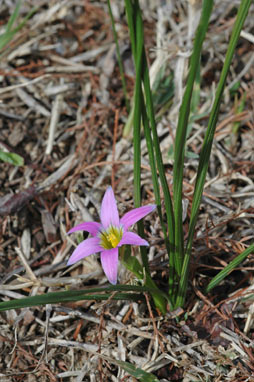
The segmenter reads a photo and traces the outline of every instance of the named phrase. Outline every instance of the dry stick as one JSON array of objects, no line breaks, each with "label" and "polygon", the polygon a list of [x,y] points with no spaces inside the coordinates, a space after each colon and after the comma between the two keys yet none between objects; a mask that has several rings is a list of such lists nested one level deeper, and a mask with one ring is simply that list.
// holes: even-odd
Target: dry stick
[{"label": "dry stick", "polygon": [[32,281],[36,281],[37,283],[37,278],[32,270],[25,257],[22,251],[19,247],[16,247],[14,248],[20,259],[22,263],[25,268],[27,273]]},{"label": "dry stick", "polygon": [[62,165],[53,173],[46,178],[43,182],[39,184],[38,189],[37,187],[38,192],[42,191],[46,188],[49,187],[54,184],[58,181],[60,181],[63,176],[67,176],[68,172],[70,171],[77,165],[78,161],[75,157],[75,154],[71,154],[66,158],[65,159]]},{"label": "dry stick", "polygon": [[48,345],[48,341],[49,325],[50,315],[52,311],[52,305],[50,304],[46,304],[46,323],[44,335],[44,347],[40,359],[36,368],[37,371],[38,369],[43,362],[44,358],[45,358],[46,365],[48,363],[47,350]]},{"label": "dry stick", "polygon": [[112,157],[112,167],[111,180],[111,184],[114,191],[115,188],[115,148],[117,137],[118,124],[119,118],[119,111],[120,110],[116,109],[115,114],[114,124],[113,139]]},{"label": "dry stick", "polygon": [[[51,248],[52,248],[60,243],[60,241],[56,241],[48,246],[42,251],[34,258],[28,261],[29,266],[38,260]],[[23,266],[21,266],[11,271],[4,276],[6,277],[3,277],[2,282],[3,284],[11,278],[12,276],[17,275],[23,271],[25,267]],[[2,289],[3,285],[1,285],[1,287]],[[25,280],[27,281],[26,278]],[[6,287],[5,289],[7,289]]]},{"label": "dry stick", "polygon": [[[48,334],[49,322],[50,314],[52,310],[51,305],[47,304],[46,307],[46,325],[44,337],[44,348],[39,362],[35,370],[36,371],[39,367],[43,360],[46,355],[46,358],[47,358],[47,352]],[[37,278],[28,263],[22,251],[19,247],[15,247],[15,250],[19,257],[20,257],[21,261],[25,268],[27,273],[30,277],[32,281],[38,281]],[[17,334],[15,329],[15,344],[13,350],[14,351],[16,347],[17,343]],[[46,359],[46,363],[47,363],[47,359]]]},{"label": "dry stick", "polygon": [[[205,304],[213,309],[223,320],[227,320],[229,318],[226,316],[222,313],[219,310],[214,304],[195,287],[194,286],[194,290],[197,295]],[[203,314],[201,314],[201,319],[203,318]]]},{"label": "dry stick", "polygon": [[[48,334],[49,322],[50,314],[52,310],[51,305],[47,304],[46,307],[46,325],[44,337],[44,348],[39,362],[36,368],[36,370],[38,369],[43,360],[46,355],[46,359],[47,357],[47,352]],[[27,273],[30,277],[32,281],[38,281],[37,278],[28,263],[21,249],[17,247],[14,248],[16,252],[20,258],[25,268]],[[17,334],[15,329],[15,344],[13,350],[14,351],[16,347],[17,343]],[[47,364],[47,359],[46,362]]]},{"label": "dry stick", "polygon": [[[37,369],[37,365],[36,368],[33,370],[28,372],[24,371],[20,372],[13,372],[5,374],[0,373],[0,378],[3,377],[19,376],[30,375],[36,373]],[[32,353],[27,351],[22,347],[18,344],[17,343],[17,347],[20,353],[26,357],[27,359],[31,360],[35,363],[37,360]],[[52,372],[51,372],[49,367],[45,364],[44,364],[42,369],[44,368],[50,376],[52,381],[55,382],[57,382]],[[1,379],[0,379],[1,381],[3,380]]]},{"label": "dry stick", "polygon": [[243,330],[246,335],[249,331],[252,325],[254,314],[254,303],[252,303],[249,308],[249,310],[247,318],[245,323],[244,330]]},{"label": "dry stick", "polygon": [[74,66],[57,66],[49,67],[45,69],[44,70],[45,73],[78,73],[89,72],[93,72],[94,74],[98,74],[98,69],[91,66],[80,65]]},{"label": "dry stick", "polygon": [[[99,331],[98,336],[98,352],[100,355],[101,351],[101,346],[103,338],[102,333],[102,332],[104,325],[104,308],[106,307],[103,307],[103,309],[100,315]],[[102,359],[100,358],[99,357],[98,368],[100,375],[100,381],[103,382],[103,374],[102,363]]]},{"label": "dry stick", "polygon": [[240,36],[244,38],[250,42],[254,44],[254,35],[250,33],[243,30],[242,30],[240,34]]},{"label": "dry stick", "polygon": [[45,117],[49,117],[50,116],[50,112],[43,106],[32,96],[21,88],[16,88],[15,91],[18,96],[26,105]]},{"label": "dry stick", "polygon": [[[101,308],[102,308],[99,320],[98,346],[98,351],[97,349],[98,354],[101,354],[101,346],[103,338],[102,331],[104,328],[104,314],[106,305],[111,301],[113,297],[117,292],[113,292],[111,296],[103,303]],[[102,359],[101,357],[99,358],[98,369],[100,373],[100,381],[103,382],[103,374],[102,363]]]},{"label": "dry stick", "polygon": [[0,94],[3,94],[11,91],[15,89],[29,86],[38,82],[45,79],[45,78],[49,78],[50,76],[49,74],[45,74],[43,75],[34,79],[33,80],[22,83],[17,84],[5,87],[0,89]]},{"label": "dry stick", "polygon": [[83,325],[84,321],[83,319],[80,319],[77,325],[73,335],[74,340],[76,341],[81,329]]},{"label": "dry stick", "polygon": [[[41,357],[37,366],[35,370],[37,370],[42,362],[45,356],[46,356],[47,359],[47,350],[48,336],[49,320],[52,309],[50,304],[46,304],[46,325],[44,337],[44,348]],[[20,258],[25,268],[27,273],[30,277],[32,281],[34,281],[38,282],[37,278],[28,263],[21,249],[17,247],[14,248],[16,252]],[[15,333],[15,343],[13,352],[17,344],[16,341],[16,330]],[[47,364],[47,360],[46,358],[46,362]]]},{"label": "dry stick", "polygon": [[216,128],[215,136],[217,136],[219,131],[225,127],[229,124],[233,122],[240,122],[242,121],[249,116],[250,119],[251,117],[251,113],[248,111],[244,111],[242,112],[237,114],[233,114],[227,117],[221,122],[220,122]]},{"label": "dry stick", "polygon": [[59,121],[61,111],[63,102],[63,98],[62,94],[58,94],[55,99],[55,100],[53,104],[53,108],[52,110],[50,124],[49,129],[49,133],[47,145],[45,152],[45,155],[50,155],[53,147],[54,139],[57,125]]},{"label": "dry stick", "polygon": [[151,307],[147,293],[144,293],[146,300],[147,305],[150,316],[152,320],[153,324],[154,331],[160,345],[161,350],[162,354],[164,352],[164,348],[163,344],[160,339],[160,336],[163,337],[162,335],[157,328],[152,311]]},{"label": "dry stick", "polygon": [[[103,161],[94,163],[90,165],[85,165],[81,167],[82,172],[83,171],[91,169],[95,167],[102,167],[108,165],[114,165],[112,164],[119,165],[133,165],[133,161],[119,160],[118,160],[114,162],[112,161]],[[203,195],[204,195],[215,201],[219,201],[220,200],[216,197],[204,191]],[[184,186],[188,187],[192,189],[193,192],[194,188],[194,185],[185,181],[183,182]],[[150,171],[150,167],[146,165],[142,164],[141,163],[141,168],[146,170]],[[167,177],[171,179],[172,179],[172,174],[169,174],[168,172]]]}]

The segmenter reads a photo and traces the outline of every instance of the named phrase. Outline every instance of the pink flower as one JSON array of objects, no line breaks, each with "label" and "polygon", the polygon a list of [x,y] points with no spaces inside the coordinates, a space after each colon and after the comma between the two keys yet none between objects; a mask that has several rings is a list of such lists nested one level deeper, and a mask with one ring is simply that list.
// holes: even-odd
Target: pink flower
[{"label": "pink flower", "polygon": [[108,186],[102,201],[100,217],[101,222],[84,222],[76,226],[69,231],[68,234],[76,231],[83,230],[88,232],[93,236],[80,243],[74,251],[66,265],[71,265],[80,260],[92,254],[100,252],[101,256],[101,263],[104,271],[110,283],[116,284],[117,280],[118,258],[118,248],[126,244],[130,245],[149,246],[148,242],[135,233],[128,231],[129,227],[144,217],[155,209],[157,205],[148,205],[134,209],[128,212],[119,220],[119,216],[116,202],[112,188]]}]

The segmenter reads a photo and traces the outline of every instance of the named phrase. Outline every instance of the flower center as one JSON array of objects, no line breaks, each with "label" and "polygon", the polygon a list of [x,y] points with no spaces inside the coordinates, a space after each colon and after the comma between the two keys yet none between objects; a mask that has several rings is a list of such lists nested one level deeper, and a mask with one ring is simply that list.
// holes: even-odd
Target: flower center
[{"label": "flower center", "polygon": [[120,241],[123,235],[123,231],[122,227],[117,227],[111,226],[105,231],[101,231],[99,235],[101,242],[100,241],[101,246],[105,249],[109,249],[116,248]]}]

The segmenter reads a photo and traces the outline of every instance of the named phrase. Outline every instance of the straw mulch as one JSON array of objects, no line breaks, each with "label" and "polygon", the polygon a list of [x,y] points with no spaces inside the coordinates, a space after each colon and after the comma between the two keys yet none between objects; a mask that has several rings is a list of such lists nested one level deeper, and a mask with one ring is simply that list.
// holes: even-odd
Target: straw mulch
[{"label": "straw mulch", "polygon": [[[0,58],[0,144],[3,149],[20,154],[26,165],[17,167],[1,162],[0,210],[1,218],[0,255],[0,293],[2,301],[66,289],[79,289],[108,284],[96,256],[91,256],[70,268],[65,265],[77,242],[75,235],[68,237],[65,232],[81,221],[98,220],[101,199],[108,185],[112,183],[121,213],[133,208],[133,151],[131,135],[122,135],[128,116],[126,110],[109,15],[106,1],[66,0],[39,1],[27,0],[21,5],[20,20],[35,4],[39,8],[22,30],[18,32]],[[254,201],[254,124],[253,109],[254,83],[254,40],[253,31],[254,7],[252,7],[241,36],[228,79],[219,119],[194,244],[186,306],[163,317],[157,313],[147,295],[141,304],[112,300],[101,302],[87,301],[8,311],[0,314],[0,381],[92,381],[136,381],[115,362],[122,360],[153,374],[161,381],[254,381],[253,324],[253,255],[249,256],[240,267],[208,295],[201,293],[209,280],[253,241]],[[146,48],[151,69],[151,80],[154,85],[159,73],[162,78],[155,94],[158,127],[168,183],[172,186],[172,151],[179,106],[182,98],[194,33],[200,12],[201,1],[154,1],[141,1],[144,14]],[[188,140],[184,184],[184,230],[187,235],[190,209],[199,154],[216,88],[236,14],[236,7],[241,1],[216,1],[202,56],[200,102],[194,111]],[[168,264],[157,214],[145,218],[146,237],[150,244],[150,262],[154,277],[162,289],[167,288]],[[111,1],[125,69],[129,97],[133,94],[135,77],[122,1]],[[142,140],[142,203],[152,203],[154,198],[146,146]],[[5,25],[14,9],[15,0],[3,0],[1,6],[1,25]],[[130,274],[120,267],[119,284],[136,282]],[[158,96],[164,93],[167,103]]]}]

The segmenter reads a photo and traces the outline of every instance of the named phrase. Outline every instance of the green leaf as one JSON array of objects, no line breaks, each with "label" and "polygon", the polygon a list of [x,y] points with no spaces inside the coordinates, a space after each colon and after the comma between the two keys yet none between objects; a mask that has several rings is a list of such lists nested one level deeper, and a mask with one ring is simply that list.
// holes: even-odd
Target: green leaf
[{"label": "green leaf", "polygon": [[144,278],[143,268],[142,267],[140,263],[136,257],[131,255],[131,247],[128,245],[125,246],[120,248],[120,259],[124,266],[136,276],[139,280],[143,280]]},{"label": "green leaf", "polygon": [[12,29],[13,26],[18,17],[21,4],[21,0],[19,0],[17,3],[13,13],[9,19],[9,20],[6,26],[5,32],[0,35],[0,51],[10,42],[18,31],[23,28],[23,27],[31,16],[36,12],[37,8],[33,7],[32,9],[25,17],[16,28]]},{"label": "green leaf", "polygon": [[[171,200],[159,146],[159,141],[155,124],[155,119],[152,98],[152,93],[150,87],[148,67],[145,54],[144,43],[144,36],[142,16],[138,1],[133,2],[129,0],[125,0],[125,4],[134,60],[136,71],[135,96],[134,99],[134,115],[133,119],[134,129],[133,135],[134,157],[134,201],[135,207],[141,206],[141,153],[140,149],[141,133],[141,116],[143,122],[151,169],[154,187],[155,199],[163,230],[164,236],[167,235],[165,227],[163,229],[163,223],[160,198],[159,185],[156,168],[156,163],[153,150],[160,156],[160,162],[158,166],[160,177],[164,179],[162,183],[165,197],[165,201],[167,212],[169,207],[167,201]],[[166,311],[166,301],[161,292],[151,280],[146,248],[141,247],[142,268],[144,268],[144,283],[157,289],[157,292],[152,294],[156,307],[165,313]],[[138,222],[138,232],[141,237],[143,236],[143,227],[142,222]],[[151,124],[153,135],[153,143],[151,136],[151,129],[148,124]],[[145,92],[145,98],[143,93],[142,83],[143,81]],[[171,222],[173,222],[172,213],[171,214]],[[166,195],[165,188],[168,190]]]},{"label": "green leaf", "polygon": [[210,155],[217,122],[224,89],[227,77],[232,60],[243,25],[248,13],[252,0],[242,0],[238,10],[237,16],[229,43],[222,70],[215,96],[215,98],[208,123],[207,129],[201,151],[197,176],[193,198],[190,221],[188,238],[187,243],[178,291],[178,297],[175,307],[182,306],[185,298],[187,288],[189,264],[196,224],[205,181],[208,168]]},{"label": "green leaf", "polygon": [[[23,308],[32,306],[36,306],[48,304],[68,302],[86,300],[106,300],[110,298],[117,300],[132,300],[137,301],[143,298],[141,293],[146,292],[151,293],[155,290],[146,286],[118,285],[112,285],[103,289],[102,287],[96,288],[91,288],[84,290],[77,290],[54,292],[47,293],[40,295],[7,301],[0,303],[0,311],[6,311],[6,310]],[[112,295],[112,292],[118,292],[120,291],[135,292],[139,292],[139,294],[129,293],[119,293]]]},{"label": "green leaf", "polygon": [[190,151],[186,151],[185,155],[186,155],[187,158],[192,159],[198,159],[199,157],[199,155],[194,152]]},{"label": "green leaf", "polygon": [[152,93],[154,107],[157,111],[157,109],[162,107],[173,97],[174,93],[174,88],[173,75],[171,72],[170,74],[166,76],[165,73],[165,65],[163,65],[158,72],[153,86]]},{"label": "green leaf", "polygon": [[[182,217],[182,198],[183,176],[185,151],[190,112],[196,107],[199,99],[199,79],[200,61],[202,46],[206,35],[213,6],[213,0],[204,0],[203,3],[202,12],[194,41],[193,52],[190,59],[190,66],[185,90],[179,114],[178,124],[176,132],[174,156],[173,179],[174,212],[175,214],[175,245],[174,264],[177,274],[180,278],[183,263],[184,253],[184,243]],[[194,88],[195,80],[196,82],[196,87]]]},{"label": "green leaf", "polygon": [[241,85],[241,81],[237,81],[229,90],[230,90],[230,95],[233,96],[239,89]]},{"label": "green leaf", "polygon": [[19,12],[21,4],[21,0],[18,0],[18,1],[14,10],[14,11],[9,19],[8,23],[7,24],[6,31],[7,33],[10,32],[12,27],[14,23],[18,17]]},{"label": "green leaf", "polygon": [[[245,108],[246,101],[246,97],[247,95],[245,91],[244,93],[241,100],[238,105],[237,107],[236,114],[243,112]],[[233,134],[237,135],[236,134],[238,133],[239,128],[241,124],[240,122],[234,122],[233,125],[232,130]]]},{"label": "green leaf", "polygon": [[139,368],[138,368],[130,363],[128,362],[115,360],[114,363],[120,367],[132,376],[136,378],[142,382],[159,382],[159,381],[156,376],[143,370]]},{"label": "green leaf", "polygon": [[254,244],[253,244],[250,246],[234,259],[222,270],[211,280],[206,289],[206,293],[210,291],[217,285],[227,276],[245,259],[248,255],[254,252]]},{"label": "green leaf", "polygon": [[1,160],[5,162],[9,163],[16,166],[23,166],[24,164],[24,159],[22,157],[15,153],[5,152],[1,150],[0,151],[0,160]]},{"label": "green leaf", "polygon": [[[120,367],[132,376],[141,381],[142,382],[159,382],[159,381],[154,375],[143,370],[139,368],[128,362],[114,359],[113,358],[97,352],[95,352],[89,351],[92,353],[97,355],[101,358],[108,361],[108,362],[118,366]],[[125,380],[125,378],[122,379]]]},{"label": "green leaf", "polygon": [[142,280],[143,284],[151,290],[150,293],[153,299],[155,306],[159,309],[161,313],[166,314],[166,306],[167,302],[170,303],[169,298],[165,293],[160,290],[152,279],[150,275],[144,272],[144,270],[136,257],[131,255],[131,246],[125,246],[125,249],[123,246],[120,255],[121,262],[125,265],[125,267],[129,270],[136,276],[138,280]]}]

